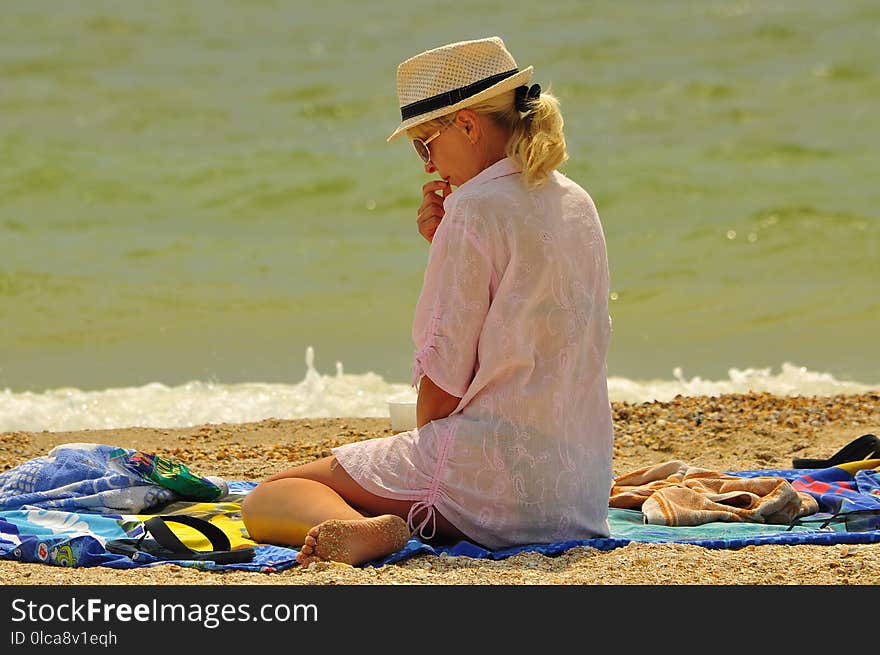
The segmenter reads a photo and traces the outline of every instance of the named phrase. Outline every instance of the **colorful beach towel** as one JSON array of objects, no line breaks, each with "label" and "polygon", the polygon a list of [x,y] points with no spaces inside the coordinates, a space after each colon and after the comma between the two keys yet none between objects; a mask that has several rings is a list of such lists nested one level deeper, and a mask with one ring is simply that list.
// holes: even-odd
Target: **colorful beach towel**
[{"label": "colorful beach towel", "polygon": [[[92,513],[36,508],[0,511],[0,557],[27,562],[72,567],[102,566],[121,569],[155,566],[170,563],[209,571],[234,570],[261,572],[275,572],[296,565],[297,549],[257,544],[249,539],[240,516],[241,501],[256,483],[230,481],[228,495],[214,502],[177,501],[162,507],[161,515],[184,514],[204,519],[219,527],[229,539],[232,548],[254,547],[254,558],[247,562],[218,564],[214,561],[158,559],[145,554],[136,561],[125,555],[110,552],[106,547],[107,541],[143,536],[143,522],[157,514]],[[190,527],[175,525],[174,532],[186,546],[194,550],[210,550],[211,546],[203,534]]]},{"label": "colorful beach towel", "polygon": [[55,447],[45,456],[32,459],[0,475],[0,510],[28,507],[71,511],[108,512],[119,511],[140,512],[178,500],[213,500],[227,493],[223,481],[194,475],[186,465],[157,455],[109,445],[90,443],[71,443]]},{"label": "colorful beach towel", "polygon": [[[256,571],[274,571],[295,565],[297,550],[261,544],[252,561],[226,564],[197,560],[170,560],[141,555],[136,562],[127,556],[108,551],[105,544],[111,540],[141,537],[144,533],[143,522],[158,513],[192,515],[209,521],[219,527],[229,539],[232,548],[257,546],[247,538],[240,516],[240,499],[256,485],[251,483],[229,483],[219,478],[197,476],[184,463],[154,454],[105,444],[71,443],[55,447],[44,456],[32,459],[0,475],[0,558],[75,567],[104,566],[116,568],[132,568],[173,562],[206,570],[233,569]],[[185,545],[195,550],[211,550],[210,542],[194,528],[176,525],[174,531]]]},{"label": "colorful beach towel", "polygon": [[[138,451],[126,450],[109,457],[115,447],[89,448],[68,444],[54,449],[54,456],[35,465],[33,460],[0,475],[0,489],[20,488],[21,494],[4,493],[0,510],[0,558],[68,567],[102,566],[127,569],[172,563],[208,571],[237,570],[260,572],[281,571],[296,565],[297,549],[255,543],[250,540],[240,516],[241,501],[256,485],[256,481],[226,481],[227,494],[213,500],[182,499],[179,491],[172,491],[176,500],[159,505],[152,504],[143,489],[134,499],[109,494],[108,480],[127,484],[122,491],[145,486],[141,474],[137,485],[131,475],[120,473],[118,457],[131,458]],[[413,537],[402,550],[364,565],[371,566],[389,565],[419,554],[466,556],[474,558],[502,559],[527,551],[553,556],[577,547],[610,550],[633,542],[654,543],[682,543],[718,549],[734,549],[749,545],[788,544],[880,543],[880,524],[869,530],[848,532],[844,521],[833,521],[821,529],[822,523],[843,508],[880,509],[880,472],[870,461],[826,469],[729,471],[719,474],[743,480],[765,477],[785,479],[799,493],[813,498],[819,511],[801,517],[789,525],[748,521],[713,520],[687,526],[648,523],[642,509],[609,507],[610,537],[488,550],[465,540],[449,546],[433,546]],[[253,546],[255,555],[252,561],[220,564],[201,560],[162,560],[137,562],[124,555],[109,552],[105,546],[108,540],[141,536],[145,519],[158,514],[189,514],[215,523],[229,538],[232,547]],[[93,457],[82,481],[69,474],[69,460],[59,455],[66,449],[105,453],[106,458]],[[186,546],[205,551],[211,547],[203,535],[184,526],[174,529]],[[56,477],[61,487],[47,487],[53,461],[68,471]],[[108,511],[112,505],[127,503],[148,508],[135,511]],[[22,483],[22,479],[39,468],[40,484]],[[169,489],[151,480],[152,492],[166,498]],[[14,506],[16,496],[37,502]],[[69,453],[71,462],[78,457]]]}]

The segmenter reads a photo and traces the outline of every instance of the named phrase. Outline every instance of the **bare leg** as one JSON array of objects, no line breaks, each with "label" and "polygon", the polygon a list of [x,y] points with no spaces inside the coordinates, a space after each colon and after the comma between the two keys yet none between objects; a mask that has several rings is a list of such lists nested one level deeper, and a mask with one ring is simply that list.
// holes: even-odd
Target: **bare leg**
[{"label": "bare leg", "polygon": [[[342,561],[354,565],[389,554],[403,547],[410,536],[405,520],[413,503],[376,496],[359,486],[331,456],[275,474],[259,485],[246,496],[242,504],[242,518],[252,539],[260,543],[300,546],[301,551],[297,559],[302,563],[324,560]],[[438,513],[436,517],[438,534],[447,538],[462,539],[467,538]]]},{"label": "bare leg", "polygon": [[349,520],[364,519],[364,515],[353,508],[335,491],[323,483],[307,479],[286,478],[260,484],[245,497],[242,503],[242,518],[251,538],[259,543],[267,543],[298,546],[303,544],[310,528],[330,518]]}]

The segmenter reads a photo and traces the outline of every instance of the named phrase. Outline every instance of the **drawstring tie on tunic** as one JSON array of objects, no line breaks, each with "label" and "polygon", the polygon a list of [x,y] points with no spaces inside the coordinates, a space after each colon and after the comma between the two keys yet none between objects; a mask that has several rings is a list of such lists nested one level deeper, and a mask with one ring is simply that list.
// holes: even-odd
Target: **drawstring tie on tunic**
[{"label": "drawstring tie on tunic", "polygon": [[[450,447],[455,438],[455,426],[445,423],[436,436],[441,440],[436,465],[431,478],[431,483],[422,500],[417,501],[412,504],[407,517],[407,525],[411,530],[411,534],[425,540],[431,540],[436,535],[436,511],[434,505],[441,485],[442,473],[446,464]],[[427,511],[424,518],[415,526],[416,517],[423,510]],[[425,530],[430,522],[430,534],[425,534]]]},{"label": "drawstring tie on tunic", "polygon": [[[417,534],[421,539],[426,540],[433,538],[436,532],[436,513],[434,508],[430,501],[419,501],[412,505],[407,517],[407,524],[410,529],[413,536]],[[416,526],[414,526],[415,516],[423,509],[427,511],[423,520]],[[425,527],[431,521],[431,530],[430,534],[424,534]]]}]

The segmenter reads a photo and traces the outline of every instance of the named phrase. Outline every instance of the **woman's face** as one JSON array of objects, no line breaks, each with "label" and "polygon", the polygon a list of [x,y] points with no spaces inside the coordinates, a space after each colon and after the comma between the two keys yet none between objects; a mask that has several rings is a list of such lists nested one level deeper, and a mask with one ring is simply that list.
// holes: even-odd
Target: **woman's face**
[{"label": "woman's face", "polygon": [[[455,187],[459,186],[479,173],[482,169],[477,159],[473,141],[471,135],[474,116],[473,112],[468,112],[472,116],[466,116],[463,111],[456,114],[452,124],[440,126],[441,133],[428,144],[431,159],[424,165],[426,173],[431,174],[435,173]],[[424,139],[436,132],[436,128],[428,134],[422,134]]]}]

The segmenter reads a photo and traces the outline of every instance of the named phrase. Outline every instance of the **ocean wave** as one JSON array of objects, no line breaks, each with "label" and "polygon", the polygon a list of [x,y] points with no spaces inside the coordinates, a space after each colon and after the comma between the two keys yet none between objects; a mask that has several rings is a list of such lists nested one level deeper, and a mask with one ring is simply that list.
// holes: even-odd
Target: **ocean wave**
[{"label": "ocean wave", "polygon": [[[389,382],[376,373],[346,374],[340,361],[333,375],[320,374],[314,367],[314,351],[310,347],[306,353],[307,373],[297,384],[246,383],[230,384],[195,381],[176,386],[153,383],[140,386],[89,391],[72,388],[62,388],[36,392],[0,392],[0,432],[25,431],[63,431],[133,427],[158,427],[171,428],[210,424],[252,422],[272,418],[388,417],[388,402],[415,400],[416,392],[409,384]],[[674,370],[670,379],[638,380],[613,376],[608,379],[609,395],[612,401],[635,403],[669,400],[677,396],[712,396],[735,393],[766,392],[778,395],[819,396],[862,393],[878,389],[880,385],[838,380],[831,374],[811,370],[785,362],[777,372],[770,369],[729,369],[727,379],[710,380],[696,376],[688,378],[679,367]]]}]

